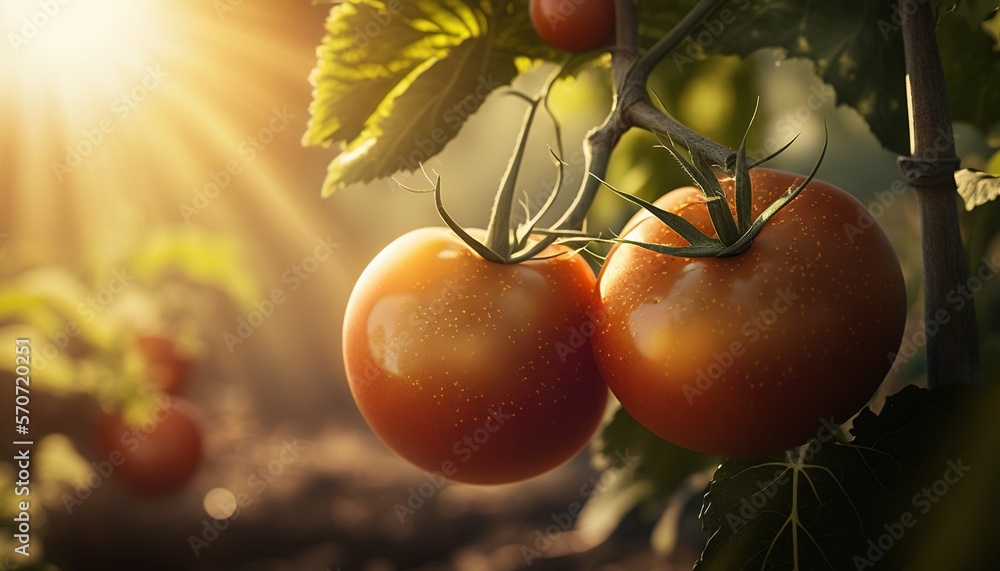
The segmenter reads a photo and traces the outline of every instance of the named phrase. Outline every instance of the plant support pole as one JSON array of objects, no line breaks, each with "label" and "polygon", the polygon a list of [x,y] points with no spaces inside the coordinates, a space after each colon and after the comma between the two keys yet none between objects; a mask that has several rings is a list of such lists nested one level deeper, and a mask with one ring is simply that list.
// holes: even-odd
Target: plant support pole
[{"label": "plant support pole", "polygon": [[954,174],[960,163],[956,155],[948,99],[935,31],[936,23],[931,3],[922,1],[912,14],[912,4],[900,0],[906,67],[906,82],[910,129],[910,157],[899,157],[899,165],[908,184],[916,190],[919,205],[924,271],[927,378],[929,387],[952,383],[983,384],[974,306],[970,299],[960,308],[949,301],[949,294],[953,295],[969,280],[969,269],[961,238],[957,214],[957,192]]}]

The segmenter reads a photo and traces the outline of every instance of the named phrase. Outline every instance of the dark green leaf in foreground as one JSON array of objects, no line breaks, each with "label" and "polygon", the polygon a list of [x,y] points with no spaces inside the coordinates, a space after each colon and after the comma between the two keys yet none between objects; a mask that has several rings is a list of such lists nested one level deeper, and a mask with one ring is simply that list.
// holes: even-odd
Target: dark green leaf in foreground
[{"label": "dark green leaf in foreground", "polygon": [[717,470],[701,511],[704,528],[712,535],[695,570],[702,571],[748,569],[763,570],[805,570],[902,569],[922,540],[934,510],[942,511],[949,486],[961,486],[973,455],[967,420],[975,417],[983,403],[996,405],[997,392],[961,385],[951,385],[931,391],[910,386],[889,398],[878,416],[866,407],[854,421],[852,442],[846,443],[835,439],[819,440],[781,455],[728,460]]}]

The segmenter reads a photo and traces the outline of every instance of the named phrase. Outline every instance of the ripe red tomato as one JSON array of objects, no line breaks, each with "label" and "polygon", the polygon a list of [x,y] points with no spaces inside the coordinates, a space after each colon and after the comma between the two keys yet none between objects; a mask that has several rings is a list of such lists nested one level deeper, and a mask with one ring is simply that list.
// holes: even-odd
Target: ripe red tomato
[{"label": "ripe red tomato", "polygon": [[[690,259],[664,255],[622,243],[613,248],[598,278],[597,309],[601,319],[591,342],[602,374],[626,410],[644,426],[668,441],[704,453],[730,457],[746,457],[784,451],[815,437],[822,426],[839,424],[859,410],[878,387],[891,365],[889,355],[898,349],[905,320],[905,286],[896,253],[877,223],[861,232],[856,225],[864,206],[844,191],[816,179],[767,224],[748,251],[735,257]],[[715,236],[701,190],[685,187],[663,196],[656,205],[680,215],[711,236]],[[754,216],[804,177],[760,167],[751,171],[754,194]],[[643,210],[632,221],[626,239],[677,246],[687,244],[678,235]],[[734,182],[722,182],[732,204]]]},{"label": "ripe red tomato", "polygon": [[142,496],[153,497],[163,496],[175,491],[191,479],[201,463],[203,446],[201,428],[194,418],[191,406],[180,399],[164,397],[159,401],[155,410],[143,421],[131,424],[118,414],[109,415],[99,430],[99,448],[102,454],[102,464],[111,465],[112,473],[109,477]]},{"label": "ripe red tomato", "polygon": [[589,51],[598,48],[606,42],[614,30],[615,19],[614,0],[531,0],[529,7],[530,17],[534,28],[540,37],[552,46],[569,52],[578,53]]},{"label": "ripe red tomato", "polygon": [[414,465],[456,481],[479,484],[507,483],[527,479],[560,465],[580,451],[594,433],[603,414],[607,393],[586,338],[594,324],[588,315],[596,277],[584,259],[562,246],[552,246],[540,255],[567,254],[554,258],[508,265],[485,262],[446,228],[424,228],[407,233],[387,246],[365,269],[350,297],[345,315],[343,349],[348,380],[355,399],[368,424],[387,446]]},{"label": "ripe red tomato", "polygon": [[180,395],[187,383],[191,366],[191,362],[179,354],[173,340],[157,335],[138,335],[136,341],[146,361],[153,384],[163,392],[174,395]]}]

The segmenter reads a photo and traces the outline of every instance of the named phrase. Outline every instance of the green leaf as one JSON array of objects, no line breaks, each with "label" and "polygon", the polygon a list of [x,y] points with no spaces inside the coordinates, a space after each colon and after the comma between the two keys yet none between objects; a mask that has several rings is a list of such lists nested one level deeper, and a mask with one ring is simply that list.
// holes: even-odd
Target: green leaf
[{"label": "green leaf", "polygon": [[[970,423],[985,411],[982,406],[997,407],[998,392],[962,385],[949,385],[932,391],[909,386],[889,398],[878,416],[866,407],[855,420],[850,444],[831,438],[815,441],[781,455],[728,460],[720,466],[706,495],[702,513],[703,526],[712,535],[695,569],[701,571],[740,569],[800,569],[841,571],[847,569],[903,569],[931,526],[913,526],[949,499],[940,489],[933,499],[924,495],[945,477],[951,486],[961,486],[969,461],[975,461],[975,441],[969,437]],[[879,539],[889,533],[892,547],[878,546]]]},{"label": "green leaf", "polygon": [[[789,58],[805,58],[813,61],[817,74],[835,89],[838,102],[854,108],[865,118],[874,134],[886,148],[903,155],[909,153],[907,108],[905,93],[905,66],[901,28],[902,19],[908,15],[898,9],[896,3],[877,0],[846,0],[842,2],[825,2],[817,0],[737,0],[726,5],[715,14],[668,58],[680,71],[704,55],[733,54],[745,57],[761,49],[781,48]],[[1000,31],[997,0],[941,0],[935,4],[940,16],[938,36],[954,120],[969,122],[987,133],[1000,119],[1000,52],[996,48]],[[639,27],[645,43],[665,33],[695,2],[687,0],[656,13],[659,3],[644,2],[639,5],[640,18],[649,18]]]},{"label": "green leaf", "polygon": [[966,210],[970,211],[977,207],[993,200],[1000,196],[1000,178],[985,172],[973,169],[963,169],[954,174],[959,193],[965,203]]},{"label": "green leaf", "polygon": [[964,18],[970,28],[977,28],[985,22],[995,17],[1000,9],[1000,3],[996,0],[936,0],[935,7],[939,13],[953,13]]},{"label": "green leaf", "polygon": [[[873,132],[886,148],[903,155],[909,154],[907,107],[905,95],[905,68],[901,24],[907,13],[899,11],[896,3],[877,0],[847,0],[840,2],[777,0],[740,1],[728,5],[708,21],[723,22],[731,18],[732,23],[719,26],[714,34],[710,25],[672,54],[678,67],[703,52],[747,56],[761,48],[779,47],[790,57],[807,58],[814,63],[817,74],[835,89],[838,102],[852,107],[864,117]],[[984,20],[995,23],[998,3],[994,0],[968,0],[939,3],[940,20],[937,31],[954,121],[968,121],[986,133],[1000,120],[1000,51],[996,50],[998,33],[995,25],[979,26]],[[725,9],[730,11],[730,18],[722,18]]]},{"label": "green leaf", "polygon": [[[55,392],[81,390],[76,362],[62,351],[53,351],[48,348],[56,345],[43,341],[41,350],[48,349],[47,354],[43,353],[40,359],[36,356],[33,363],[31,378],[33,386]],[[29,322],[30,316],[18,316],[24,321],[0,327],[0,341],[4,342],[0,350],[0,370],[13,375],[17,366],[14,339],[24,338],[33,339],[48,339],[50,334],[43,328]],[[4,293],[0,293],[0,306],[8,297]]]},{"label": "green leaf", "polygon": [[[907,154],[909,146],[902,38],[898,26],[893,23],[892,3],[881,0],[847,0],[836,2],[813,0],[739,0],[724,7],[715,18],[718,22],[732,21],[714,35],[709,28],[704,52],[748,56],[762,48],[779,47],[791,58],[807,58],[813,62],[817,74],[835,89],[838,102],[853,107],[865,118],[873,132],[886,147],[900,154]],[[677,66],[693,58],[699,53],[698,44],[691,40],[681,46],[673,56]],[[725,10],[729,10],[730,17],[722,19]]]},{"label": "green leaf", "polygon": [[50,340],[56,339],[70,331],[77,331],[74,335],[91,345],[105,347],[112,346],[117,340],[114,328],[96,313],[91,318],[82,308],[86,308],[88,299],[94,295],[93,291],[76,276],[61,267],[53,265],[34,268],[10,278],[0,289],[0,321],[26,324],[37,330]]},{"label": "green leaf", "polygon": [[127,265],[129,271],[141,280],[148,283],[160,280],[174,272],[178,272],[192,283],[215,288],[228,296],[243,308],[250,308],[261,296],[261,289],[256,279],[247,269],[248,256],[239,242],[231,237],[214,235],[201,229],[192,227],[161,229],[151,233],[132,253]]},{"label": "green leaf", "polygon": [[958,15],[949,14],[943,17],[939,23],[937,33],[953,120],[968,122],[987,134],[1000,121],[1000,56],[995,39],[978,25],[974,26]]},{"label": "green leaf", "polygon": [[528,19],[527,0],[412,0],[348,0],[332,8],[326,24],[327,33],[318,52],[319,61],[310,78],[315,88],[308,129],[302,142],[309,145],[338,145],[340,152],[330,165],[323,191],[324,196],[348,185],[386,177],[400,171],[412,171],[442,150],[494,89],[507,84],[519,73],[518,56],[558,58],[532,31]]},{"label": "green leaf", "polygon": [[605,470],[599,480],[605,485],[597,487],[581,513],[578,526],[589,542],[597,544],[609,536],[628,513],[640,505],[663,504],[686,478],[692,473],[718,463],[715,458],[685,449],[663,440],[638,423],[621,407],[609,418],[592,445],[594,463]]}]

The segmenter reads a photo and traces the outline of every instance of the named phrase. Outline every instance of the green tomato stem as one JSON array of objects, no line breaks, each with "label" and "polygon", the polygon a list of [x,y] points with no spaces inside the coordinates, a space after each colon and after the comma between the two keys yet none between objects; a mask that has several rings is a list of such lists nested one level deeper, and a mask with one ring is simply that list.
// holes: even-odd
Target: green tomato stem
[{"label": "green tomato stem", "polygon": [[500,189],[496,196],[488,227],[485,246],[505,260],[512,254],[511,231],[512,214],[516,193],[516,184],[533,122],[538,108],[538,101],[532,101],[521,127],[517,146],[505,172]]},{"label": "green tomato stem", "polygon": [[[612,150],[623,132],[614,127],[609,127],[607,123],[589,133],[584,149],[585,161],[585,172],[595,174],[602,178],[607,170]],[[568,209],[552,227],[556,229],[582,229],[588,212],[602,183],[593,176],[585,176],[578,192]]]},{"label": "green tomato stem", "polygon": [[[584,172],[601,178],[605,177],[612,151],[620,138],[632,126],[622,120],[621,108],[634,98],[628,94],[635,91],[631,72],[638,57],[638,25],[634,7],[631,0],[615,0],[615,46],[611,53],[614,91],[614,99],[610,113],[603,124],[588,133],[584,146]],[[592,176],[584,176],[579,189],[573,201],[566,211],[552,227],[556,229],[582,229],[588,212],[601,186],[600,180]],[[644,93],[647,76],[640,81]]]},{"label": "green tomato stem", "polygon": [[645,86],[645,81],[656,66],[666,57],[701,24],[704,19],[730,0],[701,0],[674,28],[654,44],[655,45],[637,61],[631,73],[634,77],[643,79],[643,86]]},{"label": "green tomato stem", "polygon": [[732,165],[735,155],[731,150],[698,134],[653,106],[646,91],[649,75],[658,63],[664,58],[694,30],[705,16],[723,4],[726,0],[703,0],[646,54],[639,56],[637,19],[631,0],[616,0],[616,44],[612,52],[612,69],[615,95],[612,109],[606,121],[588,134],[585,149],[585,172],[595,175],[585,177],[571,206],[553,227],[559,229],[580,229],[601,185],[599,179],[605,178],[612,151],[623,134],[635,125],[657,133],[665,134],[689,150],[696,148],[710,161],[725,166]]}]

